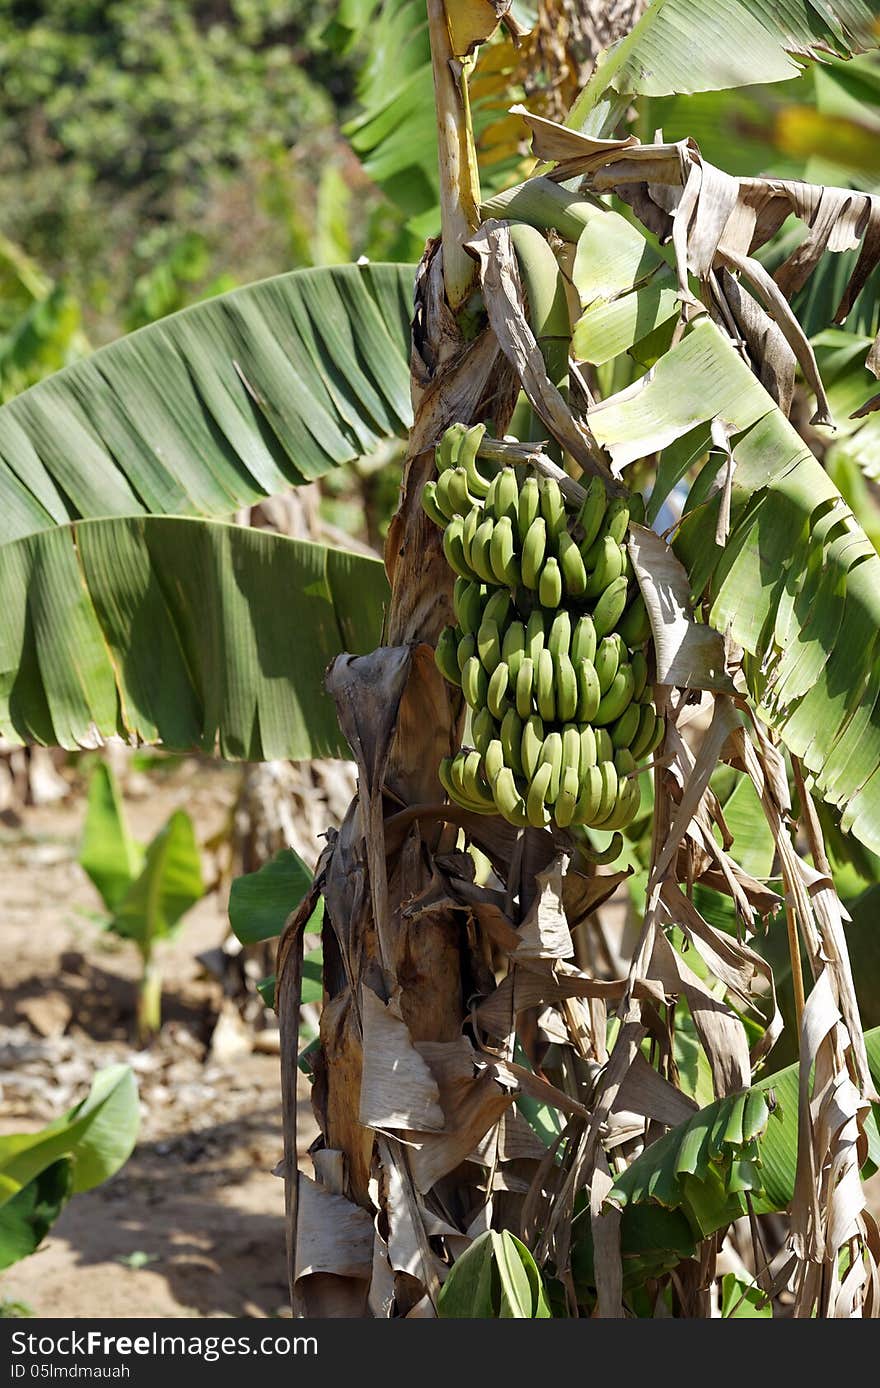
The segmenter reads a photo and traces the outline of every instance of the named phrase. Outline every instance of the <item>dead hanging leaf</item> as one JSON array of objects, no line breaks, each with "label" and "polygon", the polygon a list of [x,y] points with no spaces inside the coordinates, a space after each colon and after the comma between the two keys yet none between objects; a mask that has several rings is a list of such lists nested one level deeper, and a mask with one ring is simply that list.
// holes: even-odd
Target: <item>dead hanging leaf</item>
[{"label": "dead hanging leaf", "polygon": [[532,406],[554,436],[588,474],[602,476],[609,490],[613,492],[624,490],[612,478],[594,442],[582,424],[575,419],[562,395],[549,378],[541,351],[526,317],[522,290],[508,222],[486,220],[465,247],[478,263],[483,297],[490,325],[502,351],[511,363]]},{"label": "dead hanging leaf", "polygon": [[717,271],[718,297],[719,303],[727,308],[733,320],[733,325],[745,343],[752,362],[758,368],[760,381],[785,415],[789,416],[794,394],[797,360],[793,350],[779,326],[752,296],[742,288],[736,276],[723,267]]},{"label": "dead hanging leaf", "polygon": [[661,979],[666,992],[685,996],[700,1041],[711,1068],[716,1098],[750,1086],[751,1067],[747,1037],[742,1023],[724,1002],[716,998],[673,948],[661,930],[656,934],[650,972]]},{"label": "dead hanging leaf", "polygon": [[[557,164],[552,177],[561,183],[577,175],[586,175],[588,186],[597,194],[614,192],[631,204],[644,225],[674,245],[682,299],[686,307],[694,302],[687,284],[688,270],[708,286],[712,273],[727,265],[744,275],[785,336],[818,400],[815,423],[832,422],[812,347],[788,306],[788,298],[804,286],[825,254],[861,249],[838,306],[834,321],[844,321],[880,259],[880,199],[874,194],[782,179],[732,178],[705,160],[694,140],[626,146],[618,142],[601,142],[525,112],[523,117],[532,131],[534,153]],[[755,258],[755,252],[766,244],[792,213],[808,226],[808,234],[771,278]]]},{"label": "dead hanging leaf", "polygon": [[[335,1277],[367,1282],[371,1276],[373,1253],[373,1225],[369,1213],[341,1196],[332,1193],[300,1173],[299,1208],[297,1235],[295,1281],[321,1273],[331,1274]],[[365,1284],[360,1293],[365,1300],[367,1289]]]},{"label": "dead hanging leaf", "polygon": [[[479,1024],[490,1036],[503,1037],[509,1033],[513,1019],[523,1010],[560,1002],[568,998],[600,999],[617,1003],[626,995],[629,985],[626,979],[601,980],[593,978],[578,969],[559,961],[551,968],[521,963],[504,978],[495,991],[478,1006],[475,1014]],[[632,987],[634,997],[650,999],[657,1003],[665,1003],[665,994],[661,984],[650,979],[637,979]]]},{"label": "dead hanging leaf", "polygon": [[374,1226],[374,1241],[373,1260],[368,1299],[369,1311],[374,1318],[387,1319],[393,1315],[395,1296],[395,1279],[390,1263],[387,1243]]},{"label": "dead hanging leaf", "polygon": [[417,1191],[426,1194],[441,1179],[466,1159],[513,1101],[513,1095],[502,1091],[489,1071],[474,1079],[459,1078],[441,1086],[443,1103],[447,1123],[446,1132],[433,1134],[418,1134],[409,1153],[410,1166]]},{"label": "dead hanging leaf", "polygon": [[621,157],[623,152],[640,144],[636,136],[629,136],[623,139],[601,139],[583,134],[532,112],[522,104],[511,107],[511,112],[524,120],[533,134],[534,151],[540,159],[555,162],[562,162],[573,158],[596,161],[600,166],[613,157]]},{"label": "dead hanging leaf", "polygon": [[615,1109],[629,1111],[668,1127],[674,1127],[690,1118],[699,1107],[695,1101],[677,1089],[656,1070],[651,1066],[642,1054],[637,1053],[618,1091]]},{"label": "dead hanging leaf", "polygon": [[393,1003],[385,1005],[369,987],[363,986],[361,992],[361,1009],[364,1053],[360,1100],[359,1121],[364,1127],[381,1130],[396,1129],[443,1130],[445,1122],[438,1086],[427,1064],[413,1044],[407,1027]]},{"label": "dead hanging leaf", "polygon": [[335,702],[340,725],[353,751],[359,772],[358,793],[364,820],[364,837],[374,921],[379,943],[381,964],[388,969],[394,956],[388,899],[388,887],[384,837],[383,785],[386,766],[397,723],[398,711],[410,673],[412,654],[410,647],[381,647],[367,656],[340,655],[332,662],[324,683]]},{"label": "dead hanging leaf", "polygon": [[696,622],[693,617],[689,581],[684,567],[668,545],[653,531],[634,523],[630,527],[629,552],[650,619],[655,648],[657,683],[679,687],[736,692],[726,671],[723,639],[714,629]]},{"label": "dead hanging leaf", "polygon": [[511,0],[443,0],[453,55],[459,58],[469,56],[481,44],[488,40],[495,32],[499,24],[511,8]]},{"label": "dead hanging leaf", "polygon": [[536,875],[537,894],[519,930],[520,941],[515,953],[517,960],[529,958],[568,959],[575,955],[563,903],[564,882],[568,861],[565,855],[558,855],[545,870]]}]

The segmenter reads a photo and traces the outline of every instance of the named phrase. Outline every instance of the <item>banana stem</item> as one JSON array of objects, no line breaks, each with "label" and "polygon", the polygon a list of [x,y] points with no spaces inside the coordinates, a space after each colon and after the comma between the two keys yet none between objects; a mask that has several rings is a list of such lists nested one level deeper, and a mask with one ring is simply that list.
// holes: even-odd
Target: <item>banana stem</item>
[{"label": "banana stem", "polygon": [[139,987],[137,1007],[137,1030],[138,1040],[142,1043],[149,1041],[161,1028],[162,981],[160,971],[151,959],[145,959]]},{"label": "banana stem", "polygon": [[[478,446],[478,456],[504,466],[520,464],[530,466],[543,475],[556,480],[565,498],[578,507],[583,504],[587,494],[585,488],[571,477],[544,452],[540,443],[499,440],[485,435]],[[624,485],[613,480],[610,476],[602,478],[609,496],[626,495],[627,491]]]},{"label": "banana stem", "polygon": [[606,209],[596,200],[587,195],[573,193],[547,178],[534,177],[521,184],[501,192],[482,204],[481,215],[484,220],[495,219],[527,224],[540,231],[554,230],[565,241],[576,243],[590,220],[605,213]]},{"label": "banana stem", "polygon": [[453,55],[444,0],[426,0],[437,117],[443,269],[447,301],[454,312],[460,310],[476,284],[476,263],[463,247],[479,226],[479,183],[465,68]]}]

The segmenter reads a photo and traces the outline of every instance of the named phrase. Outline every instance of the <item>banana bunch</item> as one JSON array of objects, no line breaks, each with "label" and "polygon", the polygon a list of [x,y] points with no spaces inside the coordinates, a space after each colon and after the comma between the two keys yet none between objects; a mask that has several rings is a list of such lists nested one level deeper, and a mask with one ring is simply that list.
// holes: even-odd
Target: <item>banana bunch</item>
[{"label": "banana bunch", "polygon": [[461,687],[468,709],[463,750],[440,765],[440,780],[452,800],[475,812],[501,815],[517,826],[586,826],[620,830],[634,819],[641,803],[636,765],[657,748],[665,730],[653,704],[646,651],[650,628],[644,604],[631,575],[624,537],[641,498],[608,500],[600,479],[591,483],[579,510],[569,508],[556,481],[503,466],[488,474],[476,464],[484,427],[452,426],[437,449],[438,479],[425,485],[421,502],[426,512],[444,531],[444,552],[456,574],[454,601],[456,624],[442,631],[435,652],[436,665],[447,680]]}]

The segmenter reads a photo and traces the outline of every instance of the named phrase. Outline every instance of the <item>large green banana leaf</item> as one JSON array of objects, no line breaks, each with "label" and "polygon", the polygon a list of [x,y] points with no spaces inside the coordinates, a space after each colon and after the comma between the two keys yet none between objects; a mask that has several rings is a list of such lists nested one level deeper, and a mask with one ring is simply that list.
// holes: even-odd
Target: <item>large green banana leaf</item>
[{"label": "large green banana leaf", "polygon": [[606,53],[572,111],[570,124],[577,126],[613,92],[626,101],[637,95],[659,96],[734,88],[798,77],[805,59],[821,57],[826,51],[846,57],[876,44],[877,0],[698,0],[654,0],[628,35]]},{"label": "large green banana leaf", "polygon": [[179,749],[198,749],[251,760],[346,754],[332,702],[322,689],[327,663],[340,651],[366,652],[379,643],[387,584],[382,563],[368,557],[263,531],[197,518],[140,516],[83,521],[47,529],[0,546],[0,735],[70,748],[93,745],[110,734]]},{"label": "large green banana leaf", "polygon": [[[653,1202],[685,1213],[694,1231],[704,1238],[747,1211],[744,1197],[748,1192],[757,1213],[784,1210],[794,1194],[797,1159],[798,1115],[798,1064],[761,1079],[754,1087],[714,1102],[649,1146],[616,1181],[611,1198],[626,1208]],[[874,1083],[880,1083],[880,1028],[865,1033],[864,1039]],[[869,1170],[880,1164],[880,1137],[873,1115],[867,1125]]]},{"label": "large green banana leaf", "polygon": [[79,518],[157,514],[228,515],[239,506],[314,478],[373,449],[380,439],[404,436],[410,422],[409,333],[414,269],[403,264],[299,270],[211,299],[133,333],[38,384],[0,408],[0,544]]}]

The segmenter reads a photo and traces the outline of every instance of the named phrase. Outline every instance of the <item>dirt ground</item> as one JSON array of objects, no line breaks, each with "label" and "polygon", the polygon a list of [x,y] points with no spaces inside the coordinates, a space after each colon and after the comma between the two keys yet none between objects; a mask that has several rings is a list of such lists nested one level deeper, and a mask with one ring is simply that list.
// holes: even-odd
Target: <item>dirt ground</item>
[{"label": "dirt ground", "polygon": [[[282,1182],[271,1174],[281,1155],[279,1064],[271,1030],[259,1033],[265,1051],[253,1049],[253,1029],[238,1022],[237,1010],[197,956],[220,945],[227,933],[226,890],[207,896],[187,918],[180,937],[160,947],[165,981],[164,1032],[149,1050],[138,1050],[130,1040],[137,958],[134,948],[105,934],[89,915],[100,908],[99,898],[75,860],[86,805],[81,793],[59,803],[23,810],[20,824],[0,825],[0,966],[0,1131],[30,1130],[61,1114],[86,1094],[95,1068],[125,1059],[137,1072],[142,1104],[140,1140],[128,1164],[110,1183],[72,1201],[36,1254],[0,1274],[0,1301],[24,1302],[36,1316],[186,1317],[286,1315]],[[177,806],[190,810],[202,843],[227,822],[241,773],[187,761],[169,773],[131,778],[125,806],[133,833],[146,842]]]}]

